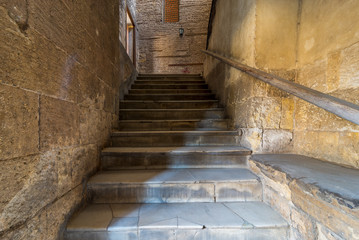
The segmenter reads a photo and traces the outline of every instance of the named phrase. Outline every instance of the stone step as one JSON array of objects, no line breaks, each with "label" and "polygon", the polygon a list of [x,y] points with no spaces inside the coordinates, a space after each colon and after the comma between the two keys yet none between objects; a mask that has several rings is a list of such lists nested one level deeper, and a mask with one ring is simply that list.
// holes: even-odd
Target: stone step
[{"label": "stone step", "polygon": [[179,109],[186,108],[184,109],[206,108],[218,108],[219,106],[219,101],[217,100],[196,100],[178,101],[180,100],[174,101],[162,100],[154,101],[146,100],[148,101],[140,100],[126,100],[120,102],[120,108],[123,109]]},{"label": "stone step", "polygon": [[215,98],[215,94],[210,93],[206,93],[204,94],[131,94],[125,95],[124,99],[127,100],[214,100]]},{"label": "stone step", "polygon": [[93,203],[162,203],[207,202],[249,201],[262,201],[262,187],[259,178],[247,169],[241,168],[229,168],[211,169],[195,168],[193,169],[176,169],[154,170],[126,170],[108,171],[100,172],[91,178],[88,183],[88,193]]},{"label": "stone step", "polygon": [[120,109],[120,120],[139,120],[143,119],[150,120],[154,120],[159,119],[157,120],[186,119],[222,119],[226,116],[223,108],[216,108],[214,109]]},{"label": "stone step", "polygon": [[139,79],[144,78],[201,78],[203,77],[199,74],[139,74],[137,78]]},{"label": "stone step", "polygon": [[118,131],[111,134],[112,147],[161,147],[184,146],[232,146],[237,144],[239,139],[238,132],[236,131]]},{"label": "stone step", "polygon": [[145,84],[133,84],[131,87],[131,89],[208,89],[208,84]]},{"label": "stone step", "polygon": [[129,94],[176,94],[183,93],[187,94],[192,93],[210,93],[212,92],[208,89],[131,89],[130,91],[129,89]]},{"label": "stone step", "polygon": [[247,167],[247,161],[251,151],[245,148],[234,146],[227,146],[223,147],[173,147],[123,148],[107,148],[102,151],[101,168],[105,170],[132,169],[159,169],[182,168],[234,168]]},{"label": "stone step", "polygon": [[216,119],[187,119],[185,120],[123,120],[119,121],[119,125],[118,130],[137,131],[149,130],[158,131],[168,131],[173,130],[177,131],[190,130],[205,130],[209,131],[218,130],[228,130],[228,120]]},{"label": "stone step", "polygon": [[139,85],[142,84],[148,85],[149,84],[173,84],[178,85],[178,84],[182,85],[193,84],[205,84],[207,83],[203,80],[199,79],[198,80],[194,79],[185,79],[187,80],[181,79],[161,79],[163,80],[157,79],[150,79],[146,80],[135,80],[134,83]]},{"label": "stone step", "polygon": [[244,239],[249,240],[285,240],[289,239],[289,226],[285,220],[269,206],[261,202],[232,202],[230,203],[182,203],[160,204],[94,204],[90,205],[71,219],[67,227],[65,234],[65,240],[112,240],[116,239],[137,240],[240,240]]}]

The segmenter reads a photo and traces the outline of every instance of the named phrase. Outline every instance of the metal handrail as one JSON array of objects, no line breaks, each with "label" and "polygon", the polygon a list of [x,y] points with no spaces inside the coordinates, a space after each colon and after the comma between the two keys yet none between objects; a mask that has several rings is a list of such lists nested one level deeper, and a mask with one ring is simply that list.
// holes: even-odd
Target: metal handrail
[{"label": "metal handrail", "polygon": [[209,51],[203,50],[204,53],[217,59],[231,66],[256,78],[262,81],[282,90],[330,112],[355,124],[359,125],[359,106],[355,104],[346,101],[329,95],[310,88],[304,86],[279,77],[251,67]]}]

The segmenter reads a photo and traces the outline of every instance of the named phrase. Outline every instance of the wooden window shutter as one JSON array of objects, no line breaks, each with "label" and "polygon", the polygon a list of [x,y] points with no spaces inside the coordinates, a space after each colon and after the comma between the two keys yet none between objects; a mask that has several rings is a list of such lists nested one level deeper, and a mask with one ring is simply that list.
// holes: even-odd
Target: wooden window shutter
[{"label": "wooden window shutter", "polygon": [[165,0],[164,13],[164,22],[178,22],[179,20],[179,0]]}]

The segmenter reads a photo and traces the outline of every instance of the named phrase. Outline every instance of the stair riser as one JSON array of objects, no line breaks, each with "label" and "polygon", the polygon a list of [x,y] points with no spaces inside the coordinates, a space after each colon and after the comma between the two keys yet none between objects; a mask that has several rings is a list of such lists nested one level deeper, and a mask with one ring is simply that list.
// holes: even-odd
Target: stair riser
[{"label": "stair riser", "polygon": [[192,84],[178,85],[168,84],[170,85],[162,84],[152,84],[154,85],[146,84],[133,84],[131,87],[131,89],[170,89],[184,89],[182,90],[189,89],[208,89],[208,85],[206,84]]},{"label": "stair riser", "polygon": [[67,232],[64,240],[112,240],[116,239],[131,240],[204,240],[271,240],[285,240],[289,239],[289,228],[280,227],[272,228],[262,228],[230,229],[226,228],[204,229],[169,229],[171,228],[161,229],[156,228],[152,229],[148,228],[137,231],[137,229],[131,230],[125,230],[113,232],[102,231],[84,232]]},{"label": "stair riser", "polygon": [[228,125],[227,121],[187,121],[183,121],[169,122],[119,122],[119,130],[137,131],[142,130],[167,131],[165,130],[196,130],[201,129],[222,130],[226,130]]},{"label": "stair riser", "polygon": [[137,89],[135,90],[129,90],[129,94],[177,94],[182,93],[186,94],[193,93],[201,93],[199,94],[211,93],[211,91],[206,89],[181,89],[177,90],[159,89],[148,90],[140,89],[142,90]]},{"label": "stair riser", "polygon": [[134,136],[112,137],[112,147],[149,147],[151,146],[156,147],[165,147],[188,146],[205,146],[232,145],[236,145],[238,141],[238,136],[212,135],[207,135],[203,136],[197,135],[176,135],[171,135],[159,136]]},{"label": "stair riser", "polygon": [[141,76],[137,77],[137,80],[156,80],[160,81],[171,80],[178,80],[183,81],[190,80],[203,81],[203,78],[199,76],[195,76],[181,77],[171,76],[173,77],[158,77],[154,76],[148,77],[144,76]]},{"label": "stair riser", "polygon": [[171,100],[213,100],[215,99],[215,95],[214,94],[210,94],[196,95],[197,94],[189,95],[180,95],[182,94],[174,95],[165,95],[167,94],[159,95],[134,95],[130,94],[132,95],[127,95],[123,98],[126,100]]},{"label": "stair riser", "polygon": [[159,84],[174,85],[179,84],[183,85],[190,84],[206,84],[205,81],[201,80],[139,80],[141,81],[138,80],[134,81],[134,84],[146,84],[144,85],[153,84]]},{"label": "stair riser", "polygon": [[137,169],[157,169],[180,168],[243,168],[247,166],[248,155],[241,155],[237,153],[232,154],[220,153],[215,154],[213,153],[145,153],[121,153],[123,154],[109,155],[103,155],[101,161],[101,166],[103,170]]},{"label": "stair riser", "polygon": [[206,108],[218,108],[220,103],[216,102],[209,101],[207,102],[121,102],[120,104],[120,108],[123,109],[197,109],[197,108],[201,109]]},{"label": "stair riser", "polygon": [[88,191],[93,203],[175,203],[198,202],[205,202],[258,201],[262,201],[262,190],[261,183],[257,181],[241,181],[237,182],[203,183],[168,183],[140,184],[136,183],[116,184],[88,184]]},{"label": "stair riser", "polygon": [[145,120],[143,119],[150,120],[162,120],[196,119],[207,119],[205,118],[214,119],[223,119],[225,114],[223,110],[213,111],[215,110],[211,111],[130,111],[125,111],[120,112],[120,120]]}]

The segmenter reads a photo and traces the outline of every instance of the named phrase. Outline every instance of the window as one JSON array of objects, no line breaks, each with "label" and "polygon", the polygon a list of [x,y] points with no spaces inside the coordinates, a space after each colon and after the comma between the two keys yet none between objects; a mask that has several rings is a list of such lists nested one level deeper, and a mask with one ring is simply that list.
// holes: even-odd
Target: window
[{"label": "window", "polygon": [[179,0],[164,0],[164,22],[178,22],[179,20]]},{"label": "window", "polygon": [[126,33],[127,37],[126,42],[126,46],[127,52],[129,56],[133,63],[134,65],[136,60],[135,43],[136,45],[135,36],[135,27],[134,22],[129,10],[127,8],[127,31]]}]

